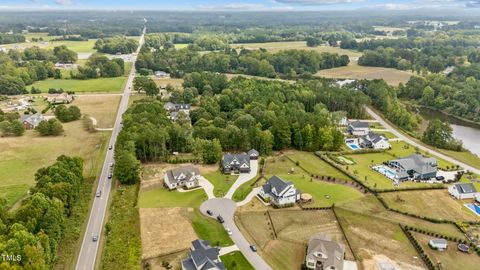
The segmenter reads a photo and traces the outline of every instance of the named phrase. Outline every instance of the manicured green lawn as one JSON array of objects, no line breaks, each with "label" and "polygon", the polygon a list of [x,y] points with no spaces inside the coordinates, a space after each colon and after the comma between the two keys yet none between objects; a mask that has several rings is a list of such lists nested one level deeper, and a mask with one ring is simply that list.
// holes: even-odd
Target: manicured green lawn
[{"label": "manicured green lawn", "polygon": [[317,175],[330,176],[340,179],[347,180],[352,180],[348,176],[343,173],[330,165],[318,157],[313,153],[309,152],[295,151],[289,151],[285,154],[296,162],[298,161],[300,166],[304,168],[309,172]]},{"label": "manicured green lawn", "polygon": [[199,210],[195,209],[191,215],[191,219],[193,228],[200,239],[207,240],[213,245],[224,246],[230,246],[234,244],[223,226],[215,219],[207,217],[201,214]]},{"label": "manicured green lawn", "polygon": [[187,192],[179,192],[175,190],[170,191],[163,187],[154,189],[140,192],[138,203],[139,208],[151,208],[174,207],[193,207],[198,208],[203,201],[207,200],[207,197],[203,189],[196,190]]},{"label": "manicured green lawn", "polygon": [[229,175],[223,174],[219,171],[214,171],[214,172],[203,175],[206,179],[210,181],[214,186],[214,195],[217,197],[222,197],[227,193],[229,189],[236,180],[237,180],[238,176],[234,175]]},{"label": "manicured green lawn", "polygon": [[35,82],[32,86],[39,88],[44,92],[47,92],[49,88],[62,88],[67,91],[74,91],[75,93],[88,92],[121,92],[126,82],[127,76],[121,76],[123,77],[109,78],[102,78],[85,80],[65,79],[51,79],[40,81]]},{"label": "manicured green lawn", "polygon": [[240,270],[252,270],[254,269],[246,259],[240,251],[235,251],[230,253],[229,253],[222,256],[220,258],[225,265],[226,269],[233,270],[237,269]]},{"label": "manicured green lawn", "polygon": [[295,186],[298,189],[303,193],[307,193],[313,196],[313,203],[307,206],[322,207],[330,206],[333,204],[337,205],[353,200],[357,199],[363,196],[363,194],[354,188],[342,185],[328,183],[316,180],[311,180],[310,176],[296,175],[276,175],[286,181],[291,181]]},{"label": "manicured green lawn", "polygon": [[251,186],[254,181],[255,183],[256,179],[256,178],[253,179],[243,184],[238,188],[237,189],[233,195],[232,198],[233,201],[238,202],[244,200],[248,194],[252,191],[253,187]]}]

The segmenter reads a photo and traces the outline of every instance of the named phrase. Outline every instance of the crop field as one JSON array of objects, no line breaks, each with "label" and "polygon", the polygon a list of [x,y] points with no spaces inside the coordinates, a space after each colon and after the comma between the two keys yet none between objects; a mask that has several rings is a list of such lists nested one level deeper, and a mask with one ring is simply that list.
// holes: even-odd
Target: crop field
[{"label": "crop field", "polygon": [[42,92],[47,92],[49,88],[61,88],[67,91],[73,91],[77,94],[81,93],[94,92],[121,92],[125,85],[127,78],[125,75],[120,77],[110,78],[101,78],[84,80],[68,79],[49,79],[35,82],[32,86],[40,88]]},{"label": "crop field", "polygon": [[439,262],[441,263],[443,269],[460,270],[476,270],[480,264],[480,256],[476,255],[474,252],[470,252],[469,254],[461,252],[457,249],[456,243],[449,241],[446,251],[437,251],[432,249],[428,246],[428,242],[432,237],[418,233],[414,233],[414,235],[417,240],[434,263]]},{"label": "crop field", "polygon": [[[48,165],[52,164],[57,157],[62,154],[82,157],[84,160],[84,177],[94,176],[96,170],[97,162],[101,162],[102,158],[100,154],[105,147],[111,132],[91,133],[85,130],[81,120],[62,124],[65,130],[64,135],[53,137],[40,137],[35,131],[30,130],[20,137],[4,137],[0,138],[0,176],[0,195],[5,197],[9,206],[13,205],[15,202],[25,195],[27,191],[34,183],[34,175],[37,170]],[[82,142],[80,145],[76,142]]]},{"label": "crop field", "polygon": [[[191,225],[190,220],[187,216],[189,211],[193,211],[193,209],[175,207],[173,208],[140,208],[141,231],[142,247],[142,258],[151,258],[166,254],[177,252],[182,250],[189,249],[193,240],[197,239],[197,236]],[[172,221],[174,219],[175,229],[172,229]]]},{"label": "crop field", "polygon": [[351,63],[347,66],[321,70],[314,75],[321,77],[331,78],[346,79],[354,79],[359,80],[366,79],[370,80],[375,79],[383,79],[390,85],[394,85],[396,86],[400,83],[406,83],[410,78],[413,74],[406,71],[397,70],[392,68],[376,67],[361,66],[356,63],[356,61],[351,61]]},{"label": "crop field", "polygon": [[69,105],[74,105],[79,107],[83,115],[87,115],[96,119],[97,121],[97,127],[102,128],[108,128],[112,127],[114,123],[117,110],[121,97],[120,95],[109,95],[85,96],[79,95],[75,97],[75,100]]},{"label": "crop field", "polygon": [[[332,212],[328,210],[314,211],[288,210],[275,210],[269,212],[274,226],[269,221],[266,211],[242,212],[236,213],[236,221],[242,231],[248,240],[256,244],[262,257],[275,269],[298,269],[305,259],[305,251],[309,238],[316,234],[327,234],[331,235],[333,240],[339,241],[345,243],[344,239],[338,226],[335,218]],[[351,258],[351,253],[347,252],[347,258]],[[277,238],[274,237],[273,229],[277,234]]]},{"label": "crop field", "polygon": [[476,215],[465,207],[462,205],[466,201],[457,200],[450,196],[447,190],[427,190],[425,191],[411,191],[388,193],[384,193],[381,195],[389,206],[395,209],[422,216],[432,217],[439,219],[444,219],[456,221],[477,221],[480,219]]}]

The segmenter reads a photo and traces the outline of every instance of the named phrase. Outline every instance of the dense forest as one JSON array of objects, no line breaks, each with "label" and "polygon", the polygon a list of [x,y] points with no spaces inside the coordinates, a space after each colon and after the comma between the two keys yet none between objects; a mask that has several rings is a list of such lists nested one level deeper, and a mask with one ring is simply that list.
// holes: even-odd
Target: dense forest
[{"label": "dense forest", "polygon": [[88,79],[104,77],[106,78],[111,77],[117,77],[122,76],[125,72],[125,64],[123,59],[119,58],[110,59],[103,55],[98,54],[94,54],[89,57],[87,61],[83,67],[79,66],[76,71],[71,71],[71,77],[78,79]]},{"label": "dense forest", "polygon": [[170,73],[175,77],[181,77],[183,74],[200,70],[224,73],[236,73],[274,78],[278,76],[291,77],[297,77],[299,76],[308,77],[315,73],[319,70],[324,69],[347,65],[350,62],[348,56],[329,53],[319,53],[314,51],[300,50],[286,50],[275,53],[271,53],[263,50],[242,50],[239,52],[233,49],[228,48],[221,52],[201,53],[195,50],[189,48],[179,49],[159,49],[153,52],[149,47],[144,47],[138,57],[136,64],[136,68],[141,72],[147,70],[163,70]]},{"label": "dense forest", "polygon": [[95,42],[94,50],[95,49],[99,52],[103,53],[114,54],[120,53],[121,54],[129,54],[133,52],[137,49],[138,45],[138,41],[136,39],[132,39],[124,37],[115,37],[111,38],[99,39]]},{"label": "dense forest", "polygon": [[12,263],[5,259],[2,263],[2,269],[52,269],[57,255],[57,247],[63,236],[65,229],[65,221],[71,213],[71,208],[77,199],[83,180],[83,163],[82,159],[75,157],[60,156],[52,166],[39,169],[35,175],[35,185],[30,191],[30,196],[22,201],[21,206],[15,210],[9,211],[6,206],[5,200],[0,197],[0,243],[0,254],[13,254],[17,256]]}]

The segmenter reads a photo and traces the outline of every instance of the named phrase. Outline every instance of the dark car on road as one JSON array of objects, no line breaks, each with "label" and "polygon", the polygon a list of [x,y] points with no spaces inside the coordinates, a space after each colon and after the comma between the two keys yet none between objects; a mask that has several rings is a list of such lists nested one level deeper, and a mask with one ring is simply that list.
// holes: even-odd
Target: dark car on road
[{"label": "dark car on road", "polygon": [[112,179],[112,175],[113,176],[111,172],[110,174],[109,172],[108,179]]},{"label": "dark car on road", "polygon": [[219,216],[218,214],[217,219],[220,223],[224,223],[225,222],[222,216],[220,214]]},{"label": "dark car on road", "polygon": [[207,210],[206,213],[211,216],[213,215],[213,212],[211,210]]},{"label": "dark car on road", "polygon": [[113,146],[111,144],[109,147],[109,150],[112,150],[113,148]]},{"label": "dark car on road", "polygon": [[254,252],[257,252],[257,249],[255,245],[250,245],[250,249]]}]

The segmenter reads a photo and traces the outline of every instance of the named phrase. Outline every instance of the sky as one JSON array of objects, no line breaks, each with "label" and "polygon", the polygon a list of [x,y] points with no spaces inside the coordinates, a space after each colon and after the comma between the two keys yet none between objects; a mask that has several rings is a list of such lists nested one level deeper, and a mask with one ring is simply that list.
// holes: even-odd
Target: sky
[{"label": "sky", "polygon": [[467,10],[480,7],[480,0],[134,0],[136,1],[128,0],[0,0],[0,10],[38,9],[43,10],[66,9],[106,9],[117,10],[121,9],[134,10],[183,10],[206,11],[311,11],[334,10],[377,9],[394,10],[404,10],[428,8],[439,9],[449,9],[458,8]]}]

